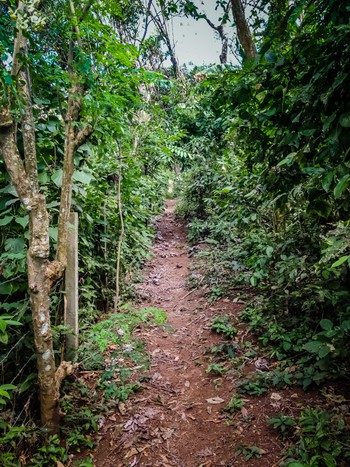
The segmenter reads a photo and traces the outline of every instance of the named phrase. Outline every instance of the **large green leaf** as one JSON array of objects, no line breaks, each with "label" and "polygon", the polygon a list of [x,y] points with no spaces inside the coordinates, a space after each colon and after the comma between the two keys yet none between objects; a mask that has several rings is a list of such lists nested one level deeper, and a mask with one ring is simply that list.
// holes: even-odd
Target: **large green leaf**
[{"label": "large green leaf", "polygon": [[63,173],[62,169],[57,169],[59,170],[55,170],[52,174],[51,179],[55,184],[56,186],[60,188],[62,185],[62,181]]},{"label": "large green leaf", "polygon": [[334,171],[330,171],[323,177],[322,182],[322,187],[327,193],[329,190],[334,177]]},{"label": "large green leaf", "polygon": [[25,246],[26,244],[25,239],[21,238],[8,238],[5,242],[5,251],[12,253],[23,253],[25,256]]},{"label": "large green leaf", "polygon": [[12,284],[10,283],[3,283],[1,284],[0,285],[0,295],[10,295],[13,289]]},{"label": "large green leaf", "polygon": [[84,184],[89,184],[94,178],[94,176],[90,173],[83,171],[75,171],[73,175],[73,179],[76,181],[78,181]]},{"label": "large green leaf", "polygon": [[6,216],[1,219],[0,220],[0,226],[5,226],[9,224],[13,219],[15,217],[11,216]]},{"label": "large green leaf", "polygon": [[348,260],[350,259],[350,255],[345,255],[347,256],[343,256],[337,260],[337,261],[333,263],[331,267],[334,268],[335,268],[343,264]]},{"label": "large green leaf", "polygon": [[322,319],[320,322],[320,324],[321,328],[327,331],[327,330],[331,330],[333,327],[333,322],[328,319]]},{"label": "large green leaf", "polygon": [[343,176],[337,184],[334,189],[334,195],[335,199],[339,199],[342,194],[344,191],[348,186],[350,182],[350,175],[348,174],[344,176]]},{"label": "large green leaf", "polygon": [[324,344],[322,342],[316,341],[312,341],[310,342],[306,342],[308,343],[304,344],[304,348],[308,351],[314,353],[318,353],[320,349]]},{"label": "large green leaf", "polygon": [[29,217],[27,216],[19,217],[21,216],[16,216],[15,218],[15,222],[22,226],[24,228],[26,228],[29,222]]}]

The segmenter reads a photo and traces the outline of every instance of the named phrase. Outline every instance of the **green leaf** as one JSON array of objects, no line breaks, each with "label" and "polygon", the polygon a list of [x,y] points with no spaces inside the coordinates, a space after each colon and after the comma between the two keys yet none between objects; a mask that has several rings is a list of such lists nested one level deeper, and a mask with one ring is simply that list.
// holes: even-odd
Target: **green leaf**
[{"label": "green leaf", "polygon": [[75,171],[73,175],[73,179],[76,181],[78,181],[84,184],[89,184],[94,178],[94,176],[90,173],[83,171]]},{"label": "green leaf", "polygon": [[4,390],[1,389],[1,386],[0,388],[0,396],[7,397],[5,398],[10,399],[10,396],[8,392]]},{"label": "green leaf", "polygon": [[256,286],[258,282],[258,281],[257,277],[253,276],[250,278],[250,282],[252,286]]},{"label": "green leaf", "polygon": [[344,321],[341,324],[341,328],[345,331],[350,331],[350,319],[348,319]]},{"label": "green leaf", "polygon": [[309,166],[307,167],[303,167],[302,169],[302,173],[304,173],[308,175],[319,175],[324,173],[324,169],[320,167],[315,167]]},{"label": "green leaf", "polygon": [[0,334],[0,342],[4,344],[5,346],[8,342],[9,338],[7,334]]},{"label": "green leaf", "polygon": [[299,135],[300,134],[304,136],[311,136],[318,130],[314,129],[307,129],[299,131]]},{"label": "green leaf", "polygon": [[12,84],[12,78],[10,74],[6,72],[4,74],[4,80],[7,85],[11,86]]},{"label": "green leaf", "polygon": [[340,258],[335,262],[332,264],[331,268],[335,268],[341,265],[347,261],[350,257],[350,255],[345,255],[347,256],[344,256]]},{"label": "green leaf", "polygon": [[12,284],[10,283],[6,283],[4,284],[0,284],[0,295],[10,295],[13,289]]},{"label": "green leaf", "polygon": [[10,390],[14,390],[18,387],[12,384],[3,384],[5,385],[0,385],[0,389],[2,390],[6,390],[6,391]]},{"label": "green leaf", "polygon": [[328,130],[329,127],[336,117],[336,113],[333,113],[332,115],[327,118],[324,122],[322,130],[324,131]]},{"label": "green leaf", "polygon": [[217,193],[221,193],[225,194],[230,192],[234,189],[232,188],[234,187],[228,186],[222,189],[217,191]]},{"label": "green leaf", "polygon": [[350,114],[342,114],[340,117],[339,122],[342,127],[349,128],[350,126]]},{"label": "green leaf", "polygon": [[328,355],[331,351],[330,347],[326,345],[324,345],[320,350],[318,355],[319,355],[320,358],[323,358]]},{"label": "green leaf", "polygon": [[324,218],[328,218],[332,211],[332,206],[327,200],[320,198],[311,201],[307,209],[307,212],[312,214],[313,213],[317,214],[319,216]]},{"label": "green leaf", "polygon": [[327,331],[332,329],[333,327],[333,322],[328,319],[322,319],[320,322],[320,327],[325,330]]},{"label": "green leaf", "polygon": [[58,227],[49,227],[49,237],[56,242],[57,242],[58,236]]},{"label": "green leaf", "polygon": [[345,189],[347,188],[350,182],[350,175],[348,174],[344,176],[343,176],[338,183],[334,189],[334,195],[335,199],[341,198],[340,197]]},{"label": "green leaf", "polygon": [[25,229],[27,226],[29,222],[29,217],[27,216],[22,217],[18,216],[15,217],[15,222],[22,226]]},{"label": "green leaf", "polygon": [[330,171],[323,177],[322,182],[322,187],[324,190],[324,191],[328,192],[329,190],[334,177],[334,171]]},{"label": "green leaf", "polygon": [[321,342],[317,341],[312,341],[305,344],[304,345],[304,349],[310,352],[314,353],[318,353],[323,344]]},{"label": "green leaf", "polygon": [[292,152],[285,158],[277,164],[277,167],[281,167],[285,165],[290,166],[295,162],[297,154],[296,152]]},{"label": "green leaf", "polygon": [[25,257],[25,239],[21,238],[8,238],[5,242],[5,251],[6,251],[10,253],[22,253]]},{"label": "green leaf", "polygon": [[23,324],[19,322],[11,319],[7,320],[6,321],[7,325],[20,326]]},{"label": "green leaf", "polygon": [[59,169],[54,171],[51,177],[51,179],[55,184],[57,187],[61,187],[62,185],[62,181],[63,173],[62,169]]},{"label": "green leaf", "polygon": [[0,219],[0,226],[5,226],[9,224],[13,219],[13,216],[5,216],[4,218]]},{"label": "green leaf", "polygon": [[269,258],[272,254],[274,250],[273,247],[269,246],[266,248],[266,253],[268,257],[269,255]]},{"label": "green leaf", "polygon": [[3,334],[5,331],[7,326],[7,322],[4,320],[0,318],[0,330]]},{"label": "green leaf", "polygon": [[88,143],[86,143],[82,145],[77,149],[77,152],[83,153],[81,152],[87,152],[90,156],[92,153],[92,146]]}]

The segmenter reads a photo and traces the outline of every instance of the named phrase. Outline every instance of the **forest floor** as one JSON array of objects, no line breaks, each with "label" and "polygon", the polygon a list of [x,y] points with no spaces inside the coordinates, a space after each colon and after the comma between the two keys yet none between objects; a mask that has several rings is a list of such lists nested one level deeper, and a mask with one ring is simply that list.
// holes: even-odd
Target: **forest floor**
[{"label": "forest floor", "polygon": [[277,466],[283,457],[286,444],[274,429],[266,423],[267,419],[282,411],[286,414],[297,414],[306,405],[312,405],[318,397],[314,392],[305,393],[298,389],[272,390],[259,397],[242,395],[244,406],[229,413],[223,410],[236,392],[237,375],[255,371],[264,356],[259,354],[245,360],[245,364],[238,374],[234,369],[217,376],[206,370],[213,361],[213,348],[226,340],[210,328],[213,318],[219,315],[230,315],[238,331],[233,341],[242,348],[246,341],[257,341],[239,321],[238,315],[243,305],[233,300],[223,299],[209,303],[205,294],[206,289],[200,285],[190,291],[186,286],[192,262],[197,260],[189,257],[185,226],[174,215],[174,201],[169,201],[166,212],[157,223],[157,238],[154,248],[154,256],[144,271],[146,279],[139,287],[139,295],[144,299],[140,307],[155,307],[166,311],[168,317],[166,326],[141,327],[136,331],[137,337],[143,341],[151,357],[150,368],[143,379],[143,389],[133,396],[114,413],[107,415],[99,432],[97,448],[91,453],[95,467],[143,466],[180,467],[253,466],[266,467]]}]

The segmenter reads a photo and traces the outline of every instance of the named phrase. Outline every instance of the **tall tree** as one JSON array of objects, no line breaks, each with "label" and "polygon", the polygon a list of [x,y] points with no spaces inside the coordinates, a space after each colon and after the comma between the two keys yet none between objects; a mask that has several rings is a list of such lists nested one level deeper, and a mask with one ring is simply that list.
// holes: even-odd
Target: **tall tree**
[{"label": "tall tree", "polygon": [[[75,62],[82,49],[82,44],[77,17],[72,0],[69,3],[72,24],[68,47],[68,74],[70,86],[64,114],[65,134],[62,183],[58,235],[58,245],[55,260],[49,261],[49,216],[46,206],[45,196],[40,190],[37,167],[36,141],[34,124],[27,38],[43,20],[41,13],[38,8],[40,2],[35,0],[27,3],[19,1],[15,14],[16,20],[11,71],[12,94],[3,105],[0,114],[0,151],[4,159],[7,169],[20,200],[29,216],[29,245],[27,258],[28,274],[28,285],[32,315],[35,347],[37,354],[38,377],[40,392],[41,424],[50,431],[57,431],[59,420],[59,389],[62,381],[72,370],[72,365],[64,361],[56,369],[50,318],[50,289],[55,282],[62,277],[66,266],[68,221],[71,203],[72,181],[75,152],[86,140],[92,132],[92,125],[80,122],[84,90]],[[14,97],[17,92],[23,105],[14,112],[15,105]],[[19,128],[23,141],[23,160],[19,144]],[[82,10],[82,14],[86,13],[91,1]],[[20,111],[20,121],[15,115]]]},{"label": "tall tree", "polygon": [[169,27],[169,23],[170,13],[166,6],[166,2],[162,1],[149,0],[147,6],[146,15],[151,18],[156,28],[165,44],[167,48],[172,66],[173,72],[176,79],[180,76],[180,70],[178,62],[175,51],[175,45],[174,41],[172,41]]},{"label": "tall tree", "polygon": [[255,43],[254,43],[250,29],[246,19],[245,12],[243,5],[241,0],[231,0],[232,12],[237,31],[237,36],[240,43],[248,59],[256,57],[258,55]]}]

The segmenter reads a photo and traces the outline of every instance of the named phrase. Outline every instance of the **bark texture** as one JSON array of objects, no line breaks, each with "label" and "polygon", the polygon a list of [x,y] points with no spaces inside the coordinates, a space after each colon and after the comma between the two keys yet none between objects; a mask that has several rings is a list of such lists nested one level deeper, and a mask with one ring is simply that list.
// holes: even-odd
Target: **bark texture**
[{"label": "bark texture", "polygon": [[241,0],[231,0],[232,10],[233,16],[236,26],[238,39],[248,59],[256,57],[258,54],[255,43],[254,42],[247,22],[245,16],[245,12]]}]

